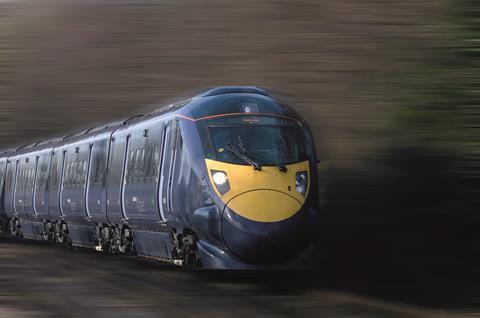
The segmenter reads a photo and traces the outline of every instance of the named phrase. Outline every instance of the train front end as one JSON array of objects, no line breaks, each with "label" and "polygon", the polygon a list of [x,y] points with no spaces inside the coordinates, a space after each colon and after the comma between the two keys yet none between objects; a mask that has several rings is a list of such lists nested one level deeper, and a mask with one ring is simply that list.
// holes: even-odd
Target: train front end
[{"label": "train front end", "polygon": [[[217,207],[220,212],[219,222],[223,247],[216,247],[206,244],[200,245],[203,266],[215,268],[248,269],[274,268],[285,269],[302,267],[311,251],[318,207],[317,168],[315,150],[309,129],[303,121],[284,113],[268,111],[262,112],[262,103],[267,97],[237,96],[235,105],[242,111],[211,116],[197,122],[202,135],[206,167],[210,184],[213,190]],[[285,107],[278,104],[278,109]]]}]

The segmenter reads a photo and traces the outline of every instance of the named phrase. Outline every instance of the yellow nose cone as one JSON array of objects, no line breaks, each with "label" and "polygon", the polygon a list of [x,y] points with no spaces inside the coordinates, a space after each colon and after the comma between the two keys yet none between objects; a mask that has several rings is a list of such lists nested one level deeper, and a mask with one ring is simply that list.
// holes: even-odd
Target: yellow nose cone
[{"label": "yellow nose cone", "polygon": [[227,205],[232,211],[250,220],[260,222],[278,222],[289,218],[301,209],[301,205],[299,201],[290,195],[274,190],[253,190],[239,195],[230,200]]}]

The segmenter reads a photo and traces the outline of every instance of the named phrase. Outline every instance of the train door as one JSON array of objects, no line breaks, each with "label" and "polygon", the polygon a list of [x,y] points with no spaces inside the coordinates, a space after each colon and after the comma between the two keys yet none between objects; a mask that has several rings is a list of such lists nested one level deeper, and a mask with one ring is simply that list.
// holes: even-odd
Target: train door
[{"label": "train door", "polygon": [[49,151],[44,151],[39,154],[38,158],[37,169],[33,202],[33,209],[36,214],[44,218],[48,218],[48,193],[47,189],[50,166],[51,152]]},{"label": "train door", "polygon": [[160,214],[158,208],[158,198],[159,168],[160,164],[163,127],[161,122],[156,121],[152,123],[139,125],[132,129],[130,137],[130,141],[126,158],[126,167],[123,186],[123,203],[125,215],[129,218],[158,221],[160,220]]},{"label": "train door", "polygon": [[86,198],[86,202],[89,215],[94,219],[100,222],[105,222],[106,214],[106,173],[108,154],[109,136],[105,134],[105,137],[94,141],[92,145],[90,160],[90,166],[88,176],[88,181]]},{"label": "train door", "polygon": [[24,206],[25,193],[28,170],[27,162],[28,164],[28,158],[24,157],[25,156],[20,156],[17,162],[17,175],[15,179],[14,190],[14,211],[16,215],[20,218],[26,217]]},{"label": "train door", "polygon": [[49,174],[48,185],[48,212],[51,218],[54,218],[63,216],[61,209],[60,202],[60,192],[61,188],[60,185],[63,174],[64,164],[64,154],[62,148],[54,148],[51,154]]},{"label": "train door", "polygon": [[24,200],[23,205],[25,214],[30,217],[34,217],[35,215],[33,207],[34,185],[37,171],[38,161],[38,157],[33,154],[29,154],[25,159],[26,177],[24,181]]},{"label": "train door", "polygon": [[18,162],[18,157],[9,157],[7,160],[6,174],[5,185],[5,212],[8,217],[11,217],[15,215],[14,204],[15,190],[15,186],[17,174]]},{"label": "train door", "polygon": [[4,199],[5,191],[4,184],[5,186],[6,172],[6,158],[2,158],[2,160],[0,160],[0,217],[4,217],[6,216],[5,212]]},{"label": "train door", "polygon": [[108,159],[107,178],[107,216],[109,221],[113,223],[121,223],[126,217],[124,213],[124,208],[122,202],[123,193],[122,192],[125,175],[124,174],[126,159],[126,153],[127,155],[130,140],[130,136],[127,130],[122,130],[114,133],[111,139]]},{"label": "train door", "polygon": [[174,221],[178,219],[176,214],[174,212],[174,170],[179,148],[181,141],[180,131],[177,120],[171,120],[166,126],[164,132],[164,137],[161,169],[160,188],[159,186],[160,207],[161,215],[164,220]]}]

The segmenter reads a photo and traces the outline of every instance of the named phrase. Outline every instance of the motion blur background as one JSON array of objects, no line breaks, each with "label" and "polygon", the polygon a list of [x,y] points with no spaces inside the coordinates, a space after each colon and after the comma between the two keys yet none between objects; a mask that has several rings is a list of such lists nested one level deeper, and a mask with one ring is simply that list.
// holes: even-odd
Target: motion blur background
[{"label": "motion blur background", "polygon": [[480,5],[474,0],[405,0],[401,1],[355,0],[168,0],[0,1],[0,145],[5,148],[81,130],[96,124],[144,112],[216,85],[256,85],[271,90],[301,113],[312,127],[321,161],[321,206],[317,245],[317,268],[329,276],[333,287],[348,288],[352,286],[367,293],[377,284],[382,291],[395,290],[396,299],[467,308],[479,306],[478,280],[480,258],[479,251],[480,117],[479,99]]}]

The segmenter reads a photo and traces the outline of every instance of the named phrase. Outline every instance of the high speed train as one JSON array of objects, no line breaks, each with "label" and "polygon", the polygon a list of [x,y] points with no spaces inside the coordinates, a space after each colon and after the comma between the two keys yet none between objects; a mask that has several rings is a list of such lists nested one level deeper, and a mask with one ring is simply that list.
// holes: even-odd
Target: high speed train
[{"label": "high speed train", "polygon": [[3,231],[15,237],[50,241],[57,244],[90,248],[110,253],[124,253],[184,266],[211,269],[284,269],[300,267],[311,257],[313,246],[312,241],[318,213],[318,183],[316,150],[311,132],[306,122],[292,109],[271,97],[266,91],[255,87],[216,87],[194,97],[169,105],[151,113],[114,122],[61,138],[39,142],[0,153],[0,217]]}]

